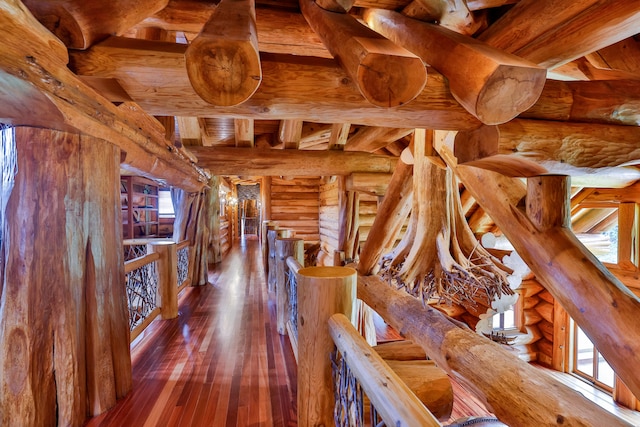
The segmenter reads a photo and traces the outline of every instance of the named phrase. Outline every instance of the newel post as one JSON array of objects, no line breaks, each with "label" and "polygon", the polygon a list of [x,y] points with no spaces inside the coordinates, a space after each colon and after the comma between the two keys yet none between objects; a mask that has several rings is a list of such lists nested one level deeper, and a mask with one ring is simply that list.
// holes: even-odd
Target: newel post
[{"label": "newel post", "polygon": [[334,425],[333,415],[334,401],[330,358],[330,354],[334,349],[334,344],[329,332],[328,320],[333,314],[340,313],[352,319],[357,286],[357,275],[354,269],[347,267],[309,267],[298,270],[298,422],[301,427],[312,426],[327,426]]},{"label": "newel post", "polygon": [[276,297],[277,305],[276,316],[278,333],[281,335],[287,335],[286,324],[289,318],[289,302],[287,284],[287,276],[290,270],[286,261],[289,256],[293,256],[301,265],[304,265],[304,241],[300,238],[276,238]]},{"label": "newel post", "polygon": [[175,242],[170,241],[149,242],[148,247],[148,253],[158,253],[160,257],[157,262],[158,288],[159,305],[161,309],[161,315],[163,319],[172,319],[178,317],[178,295],[177,272],[177,246]]}]

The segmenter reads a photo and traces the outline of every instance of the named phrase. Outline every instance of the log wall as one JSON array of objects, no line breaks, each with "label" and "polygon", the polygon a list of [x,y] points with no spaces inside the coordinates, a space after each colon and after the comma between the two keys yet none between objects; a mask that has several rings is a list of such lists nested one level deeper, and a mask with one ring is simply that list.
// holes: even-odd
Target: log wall
[{"label": "log wall", "polygon": [[339,212],[338,201],[339,187],[338,180],[325,177],[319,190],[319,202],[320,200],[319,215],[320,251],[318,258],[318,265],[333,265],[333,252],[338,249],[339,226]]},{"label": "log wall", "polygon": [[316,177],[296,177],[284,179],[274,176],[271,181],[271,218],[266,218],[277,222],[280,227],[295,230],[295,237],[301,238],[307,243],[318,243],[320,239],[319,222],[320,201],[319,196],[321,180]]}]

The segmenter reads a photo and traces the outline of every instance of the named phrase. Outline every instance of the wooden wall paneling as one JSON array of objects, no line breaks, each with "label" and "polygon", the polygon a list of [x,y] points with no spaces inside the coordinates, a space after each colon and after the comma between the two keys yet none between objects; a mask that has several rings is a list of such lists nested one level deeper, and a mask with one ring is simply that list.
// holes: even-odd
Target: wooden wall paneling
[{"label": "wooden wall paneling", "polygon": [[320,204],[320,180],[316,177],[295,177],[287,179],[271,177],[270,196],[271,219],[278,222],[280,227],[289,228],[295,231],[295,236],[301,238],[307,243],[320,242],[319,216]]}]

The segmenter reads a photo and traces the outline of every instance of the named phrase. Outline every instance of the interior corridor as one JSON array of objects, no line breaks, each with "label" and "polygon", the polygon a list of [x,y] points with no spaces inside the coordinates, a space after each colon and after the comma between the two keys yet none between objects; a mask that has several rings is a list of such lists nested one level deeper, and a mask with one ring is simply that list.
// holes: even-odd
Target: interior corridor
[{"label": "interior corridor", "polygon": [[268,296],[258,239],[252,236],[237,242],[221,264],[209,272],[209,284],[201,287],[189,287],[180,295],[178,320],[155,320],[132,348],[133,376],[133,391],[109,411],[88,421],[86,426],[292,426],[296,426],[296,363],[288,339],[277,334],[275,322],[275,295]]}]

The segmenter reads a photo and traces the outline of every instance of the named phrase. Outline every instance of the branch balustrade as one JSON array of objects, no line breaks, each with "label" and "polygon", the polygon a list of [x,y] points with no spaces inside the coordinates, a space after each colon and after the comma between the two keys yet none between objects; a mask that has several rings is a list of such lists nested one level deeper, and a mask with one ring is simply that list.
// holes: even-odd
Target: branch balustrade
[{"label": "branch balustrade", "polygon": [[288,257],[286,263],[289,269],[287,274],[287,278],[285,286],[288,297],[287,300],[288,306],[285,310],[289,313],[287,327],[291,340],[297,341],[298,329],[297,282],[297,272],[303,266],[293,257]]},{"label": "branch balustrade", "polygon": [[342,427],[353,427],[365,425],[363,395],[369,398],[371,406],[371,426],[438,426],[442,425],[394,371],[367,343],[353,326],[347,317],[340,313],[332,315],[328,322],[329,330],[337,349],[332,357],[334,366],[338,371],[334,372],[336,404],[334,418],[336,425]]},{"label": "branch balustrade", "polygon": [[124,240],[124,249],[125,259],[130,256],[140,255],[124,262],[126,292],[128,300],[129,320],[132,341],[137,338],[146,327],[159,315],[164,319],[169,319],[177,317],[178,304],[177,299],[178,293],[190,283],[189,252],[188,240],[177,244],[172,241],[164,239]]}]

